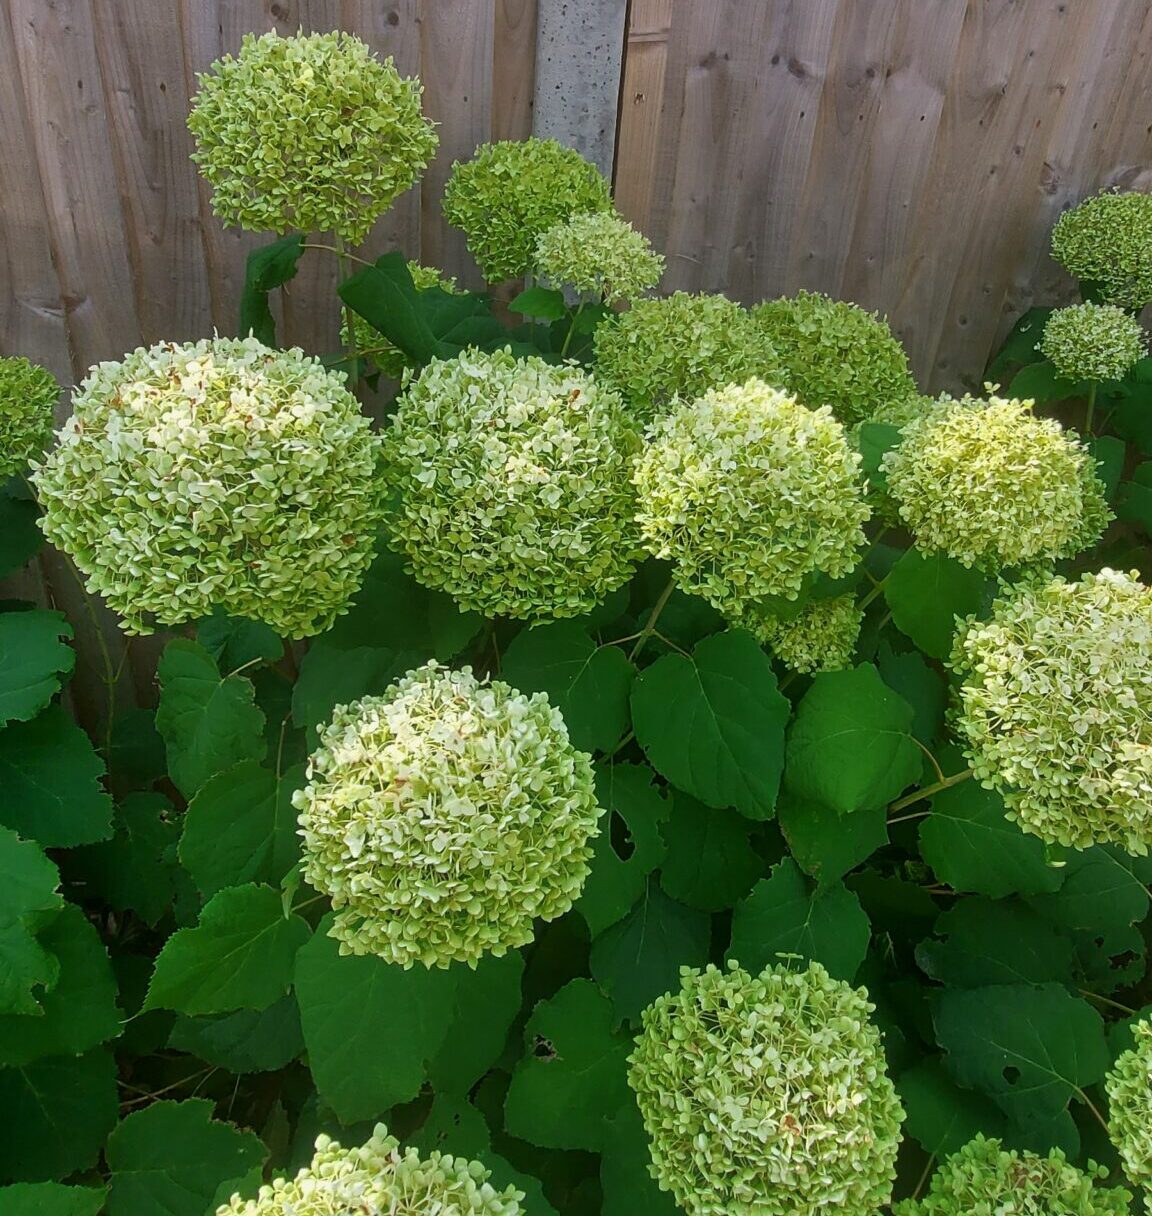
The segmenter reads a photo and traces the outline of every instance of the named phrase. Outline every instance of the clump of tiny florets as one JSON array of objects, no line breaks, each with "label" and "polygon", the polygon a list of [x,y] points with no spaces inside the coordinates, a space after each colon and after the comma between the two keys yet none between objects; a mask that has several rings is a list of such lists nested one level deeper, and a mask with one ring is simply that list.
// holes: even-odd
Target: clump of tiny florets
[{"label": "clump of tiny florets", "polygon": [[615,212],[581,212],[540,235],[536,247],[535,260],[537,272],[558,286],[568,285],[583,295],[590,295],[609,303],[634,299],[658,284],[664,269],[664,257],[653,250],[647,238]]},{"label": "clump of tiny florets", "polygon": [[681,990],[658,998],[643,1014],[643,1029],[630,1060],[629,1077],[650,1142],[653,1178],[692,1216],[806,1216],[815,1211],[834,1211],[847,1216],[871,1216],[890,1198],[903,1113],[887,1071],[880,1035],[868,1018],[874,1009],[865,991],[835,979],[817,962],[798,972],[785,964],[766,968],[757,978],[729,963],[729,969],[681,970]]},{"label": "clump of tiny florets", "polygon": [[1032,400],[989,398],[942,399],[937,406],[903,426],[901,443],[886,453],[880,465],[887,478],[887,490],[921,550],[944,552],[965,565],[992,570],[1073,556],[1097,541],[1111,516],[1093,458],[1075,435],[1064,431],[1056,421],[1034,416]]},{"label": "clump of tiny florets", "polygon": [[224,222],[259,231],[335,232],[354,242],[362,241],[377,218],[416,181],[433,156],[438,142],[432,123],[422,115],[420,81],[401,77],[390,60],[379,62],[362,40],[343,32],[281,37],[272,32],[262,36],[245,35],[238,57],[226,56],[200,77],[188,124],[197,142],[193,159],[213,189],[212,208]]},{"label": "clump of tiny florets", "polygon": [[464,232],[469,249],[489,283],[497,283],[523,276],[533,269],[538,241],[545,232],[579,213],[612,211],[610,186],[599,170],[579,153],[554,141],[531,138],[521,141],[502,141],[479,146],[471,160],[455,163],[443,195],[443,212],[449,223]]},{"label": "clump of tiny florets", "polygon": [[40,457],[51,440],[53,432],[53,410],[60,394],[60,386],[50,372],[22,357],[0,357],[0,480],[26,467],[31,461]]},{"label": "clump of tiny florets", "polygon": [[906,353],[885,320],[855,304],[800,290],[795,296],[762,303],[751,310],[754,318],[781,360],[787,385],[802,403],[813,408],[827,404],[847,427],[865,419],[884,404],[916,394]]},{"label": "clump of tiny florets", "polygon": [[1059,374],[1067,379],[1097,381],[1121,378],[1146,352],[1146,335],[1139,322],[1121,308],[1111,305],[1085,303],[1057,310],[1051,314],[1044,330],[1039,349],[1054,365]]},{"label": "clump of tiny florets", "polygon": [[674,578],[682,590],[703,596],[728,618],[737,620],[758,601],[776,597],[796,600],[808,579],[821,571],[837,578],[853,570],[869,513],[859,472],[861,460],[828,408],[812,411],[760,381],[709,391],[695,401],[686,401],[652,425],[650,443],[636,464],[642,534],[653,554],[675,562]]},{"label": "clump of tiny florets", "polygon": [[377,467],[379,443],[342,378],[298,350],[275,351],[250,338],[205,340],[184,345],[161,344],[94,367],[73,400],[73,414],[61,431],[59,444],[34,474],[45,535],[74,559],[91,589],[122,615],[128,632],[141,633],[211,615],[214,610],[266,623],[283,636],[298,637],[322,632],[347,605],[372,557],[381,514]]},{"label": "clump of tiny florets", "polygon": [[961,680],[956,726],[976,778],[1002,793],[1010,816],[1026,831],[1054,843],[1082,849],[1097,843],[1117,843],[1133,855],[1145,855],[1152,843],[1152,592],[1132,576],[1106,569],[1071,583],[1060,577],[1017,584],[997,600],[987,621],[968,620],[957,637],[951,664]]},{"label": "clump of tiny florets", "polygon": [[1054,259],[1078,279],[1091,285],[1104,302],[1139,310],[1152,300],[1152,195],[1135,192],[1106,192],[1086,200],[1060,217],[1052,233],[1052,252]]},{"label": "clump of tiny florets", "polygon": [[582,614],[630,578],[640,552],[631,470],[639,442],[618,395],[572,364],[558,366],[534,357],[517,359],[507,350],[488,353],[470,350],[451,360],[433,362],[406,388],[385,439],[387,478],[396,495],[390,529],[414,576],[426,586],[445,590],[463,608],[520,619],[547,620]]},{"label": "clump of tiny florets", "polygon": [[511,1186],[499,1192],[487,1181],[491,1173],[482,1163],[433,1151],[423,1159],[414,1147],[401,1148],[383,1124],[376,1125],[373,1136],[363,1145],[348,1150],[327,1136],[317,1137],[312,1162],[291,1178],[277,1177],[260,1188],[256,1199],[243,1199],[238,1193],[217,1209],[216,1216],[402,1216],[521,1216],[524,1194]]},{"label": "clump of tiny florets", "polygon": [[920,1200],[906,1200],[892,1205],[893,1216],[1044,1216],[1122,1216],[1129,1211],[1130,1193],[1123,1189],[1097,1186],[1109,1173],[1090,1160],[1083,1171],[1070,1163],[1062,1151],[1054,1148],[1046,1157],[1027,1151],[1006,1151],[999,1140],[977,1136],[949,1157],[935,1171],[928,1191]]},{"label": "clump of tiny florets", "polygon": [[308,764],[309,785],[294,796],[303,838],[304,875],[313,886],[331,897],[336,913],[331,931],[343,953],[378,955],[395,964],[445,967],[456,960],[474,965],[486,953],[501,955],[532,940],[534,919],[551,920],[565,913],[582,891],[599,814],[589,757],[571,746],[563,718],[542,693],[527,696],[498,681],[480,683],[468,668],[451,672],[432,663],[409,674],[381,695],[337,708]]},{"label": "clump of tiny florets", "polygon": [[1152,1024],[1145,1020],[1133,1024],[1134,1046],[1120,1055],[1104,1080],[1109,1102],[1108,1128],[1110,1139],[1118,1151],[1126,1176],[1133,1184],[1148,1188],[1152,1185]]},{"label": "clump of tiny florets", "polygon": [[596,374],[619,389],[637,417],[646,421],[668,409],[675,399],[690,401],[713,389],[755,378],[783,387],[785,382],[782,366],[773,348],[747,310],[722,295],[675,293],[665,298],[640,300],[628,311],[598,325],[594,339]]},{"label": "clump of tiny florets", "polygon": [[885,402],[877,407],[853,429],[858,435],[860,426],[871,423],[892,426],[900,429],[922,417],[937,404],[938,398],[920,394],[914,394]]},{"label": "clump of tiny florets", "polygon": [[864,614],[853,594],[809,601],[794,617],[781,617],[754,604],[732,624],[748,629],[760,642],[768,645],[779,660],[790,669],[805,674],[843,669],[851,666]]}]

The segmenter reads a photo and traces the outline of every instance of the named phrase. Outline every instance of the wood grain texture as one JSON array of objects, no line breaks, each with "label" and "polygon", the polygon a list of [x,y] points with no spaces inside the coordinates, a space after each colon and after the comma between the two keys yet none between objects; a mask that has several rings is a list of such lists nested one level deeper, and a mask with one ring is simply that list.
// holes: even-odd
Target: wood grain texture
[{"label": "wood grain texture", "polygon": [[652,196],[660,133],[664,81],[674,0],[632,0],[628,16],[613,187],[617,206],[623,216],[633,222],[644,223],[650,214],[653,202]]},{"label": "wood grain texture", "polygon": [[496,0],[494,20],[493,47],[492,122],[491,139],[496,140],[523,139],[531,134],[536,55],[537,21],[537,0]]}]

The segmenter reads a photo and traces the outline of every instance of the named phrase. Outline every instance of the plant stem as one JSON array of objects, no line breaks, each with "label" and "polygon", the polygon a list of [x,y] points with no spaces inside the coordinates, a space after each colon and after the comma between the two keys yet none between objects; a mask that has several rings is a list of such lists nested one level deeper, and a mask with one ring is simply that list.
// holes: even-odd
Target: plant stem
[{"label": "plant stem", "polygon": [[630,662],[636,659],[649,639],[655,631],[655,626],[662,612],[675,588],[674,580],[670,579],[667,585],[656,602],[631,651],[628,656]]},{"label": "plant stem", "polygon": [[1085,989],[1078,989],[1079,994],[1083,996],[1100,1002],[1123,1013],[1128,1016],[1134,1016],[1137,1011],[1110,998]]},{"label": "plant stem", "polygon": [[1103,1116],[1100,1111],[1087,1095],[1083,1089],[1078,1087],[1073,1087],[1074,1090],[1083,1101],[1105,1132],[1109,1132],[1108,1122]]},{"label": "plant stem", "polygon": [[96,613],[92,595],[88,590],[79,570],[69,555],[61,552],[65,563],[80,592],[85,611],[99,650],[104,671],[103,680],[106,690],[106,718],[104,734],[103,751],[106,757],[110,752],[112,729],[116,708],[116,686],[119,676],[112,663],[111,656],[101,624]]},{"label": "plant stem", "polygon": [[[300,246],[305,250],[315,250],[327,252],[340,256],[341,252],[338,247],[315,243],[305,243]],[[374,263],[356,256],[345,250],[342,257],[348,261],[367,267],[374,265]]]},{"label": "plant stem", "polygon": [[860,602],[859,606],[862,610],[866,608],[877,598],[882,594],[887,581],[887,577],[876,582],[868,593]]},{"label": "plant stem", "polygon": [[1093,382],[1090,387],[1087,399],[1087,403],[1085,421],[1085,431],[1087,436],[1092,436],[1093,432],[1093,428],[1094,414],[1098,387],[1096,382]]},{"label": "plant stem", "polygon": [[[358,380],[358,355],[354,324],[356,315],[348,305],[341,300],[347,333],[346,351],[350,366],[349,381],[354,385]],[[346,251],[344,239],[340,233],[336,233],[334,250],[339,260],[342,279],[350,277],[350,263],[351,255]]]},{"label": "plant stem", "polygon": [[560,357],[563,358],[567,355],[572,339],[575,333],[575,325],[576,319],[580,316],[584,309],[586,302],[582,299],[571,319],[568,331],[560,352]]},{"label": "plant stem", "polygon": [[890,813],[895,813],[922,800],[971,778],[973,774],[970,769],[966,769],[961,772],[922,788],[890,804],[888,809]]}]

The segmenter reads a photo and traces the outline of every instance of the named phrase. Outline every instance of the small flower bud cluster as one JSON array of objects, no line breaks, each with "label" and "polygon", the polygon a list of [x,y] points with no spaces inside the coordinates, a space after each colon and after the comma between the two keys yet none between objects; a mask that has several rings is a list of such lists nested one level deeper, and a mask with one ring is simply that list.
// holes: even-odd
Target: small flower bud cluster
[{"label": "small flower bud cluster", "polygon": [[1104,302],[1135,310],[1141,309],[1152,300],[1152,195],[1135,192],[1105,192],[1086,200],[1060,217],[1052,233],[1052,256],[1071,274],[1081,281],[1091,284]]},{"label": "small flower bud cluster", "polygon": [[1096,381],[1122,378],[1136,362],[1147,353],[1146,334],[1139,322],[1121,308],[1111,305],[1085,303],[1057,310],[1051,315],[1044,329],[1040,350],[1053,364],[1060,375],[1068,379]]},{"label": "small flower bud cluster", "polygon": [[590,295],[609,303],[634,299],[657,285],[664,270],[664,257],[653,250],[647,238],[614,212],[585,212],[573,216],[543,233],[537,243],[535,256],[536,270],[557,286],[569,285],[582,295]]},{"label": "small flower bud cluster", "polygon": [[51,440],[54,426],[53,411],[60,394],[60,386],[50,372],[22,357],[0,357],[0,480],[20,471],[43,454]]},{"label": "small flower bud cluster", "polygon": [[1125,1174],[1131,1183],[1148,1189],[1152,1184],[1152,1025],[1145,1019],[1132,1027],[1136,1045],[1120,1055],[1104,1080],[1109,1102],[1109,1137],[1119,1153]]},{"label": "small flower bud cluster", "polygon": [[840,670],[851,666],[864,614],[853,594],[809,601],[794,618],[781,618],[754,605],[739,619],[731,622],[746,629],[770,647],[776,657],[788,668],[803,674]]}]

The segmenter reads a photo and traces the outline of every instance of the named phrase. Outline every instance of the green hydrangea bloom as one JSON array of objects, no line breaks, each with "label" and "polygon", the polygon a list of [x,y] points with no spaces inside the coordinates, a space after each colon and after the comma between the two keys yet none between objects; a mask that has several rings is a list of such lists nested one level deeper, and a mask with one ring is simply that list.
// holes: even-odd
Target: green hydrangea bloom
[{"label": "green hydrangea bloom", "polygon": [[1147,353],[1146,334],[1139,322],[1118,306],[1085,303],[1054,311],[1046,324],[1040,346],[1042,353],[1050,359],[1060,375],[1069,379],[1097,381],[1122,378],[1133,365]]},{"label": "green hydrangea bloom", "polygon": [[401,1148],[383,1124],[376,1125],[373,1136],[363,1145],[348,1150],[324,1134],[316,1140],[312,1162],[291,1178],[277,1177],[260,1188],[256,1199],[245,1199],[237,1194],[217,1208],[216,1216],[445,1216],[521,1216],[524,1194],[511,1186],[499,1192],[487,1181],[491,1173],[482,1163],[433,1151],[423,1159],[414,1147]]},{"label": "green hydrangea bloom", "polygon": [[947,399],[903,427],[901,443],[886,453],[880,465],[887,478],[887,490],[921,550],[943,551],[966,566],[992,570],[1073,556],[1097,541],[1111,517],[1093,457],[1074,434],[1064,431],[1057,421],[1034,416],[1033,401],[990,397],[987,401],[968,396],[958,400]]},{"label": "green hydrangea bloom", "polygon": [[788,386],[803,403],[811,407],[828,405],[844,424],[850,426],[864,419],[884,404],[913,396],[917,390],[910,371],[906,353],[884,319],[849,302],[835,300],[823,295],[801,291],[794,296],[761,303],[751,313],[781,359]]},{"label": "green hydrangea bloom", "polygon": [[675,293],[665,298],[638,300],[631,309],[598,325],[594,338],[596,375],[618,388],[637,416],[646,421],[668,409],[676,399],[693,400],[709,390],[747,381],[751,376],[782,387],[786,385],[780,359],[747,310],[722,295]]},{"label": "green hydrangea bloom", "polygon": [[1109,1135],[1120,1156],[1126,1177],[1134,1184],[1148,1189],[1152,1183],[1152,1026],[1146,1019],[1132,1025],[1136,1045],[1118,1057],[1104,1080],[1109,1102]]},{"label": "green hydrangea bloom", "polygon": [[658,998],[642,1015],[643,1029],[630,1060],[629,1077],[650,1142],[652,1176],[690,1216],[806,1216],[824,1210],[848,1216],[871,1216],[890,1198],[903,1113],[887,1071],[880,1035],[868,1018],[874,1009],[866,992],[834,978],[817,962],[798,972],[785,965],[769,966],[756,978],[730,962],[728,970],[681,968],[681,990]]},{"label": "green hydrangea bloom", "polygon": [[640,528],[653,555],[675,561],[674,578],[682,590],[702,596],[727,617],[738,620],[759,601],[777,597],[796,600],[809,578],[820,571],[839,578],[854,569],[869,513],[859,472],[861,460],[827,407],[813,411],[759,380],[748,380],[684,402],[652,425],[649,444],[636,464]]},{"label": "green hydrangea bloom", "polygon": [[415,182],[434,154],[438,143],[433,124],[422,115],[420,81],[401,77],[390,60],[379,62],[362,40],[343,32],[281,37],[273,33],[244,36],[238,57],[226,56],[201,75],[188,123],[197,145],[192,158],[213,188],[212,209],[226,223],[261,231],[334,232],[356,243],[363,240],[378,217]]},{"label": "green hydrangea bloom", "polygon": [[1002,793],[1010,815],[1024,830],[1051,842],[1083,850],[1095,843],[1116,843],[1135,855],[1146,855],[1152,842],[1152,593],[1132,576],[1106,569],[1071,583],[1062,578],[1030,580],[1008,589],[995,603],[988,621],[968,620],[958,633],[951,664],[962,680],[955,726],[976,778]]},{"label": "green hydrangea bloom", "polygon": [[217,610],[266,623],[283,636],[300,637],[322,632],[345,609],[371,559],[381,514],[377,467],[379,444],[343,379],[298,350],[277,351],[251,338],[204,340],[183,345],[164,343],[94,367],[73,399],[73,415],[62,429],[59,445],[34,472],[47,537],[72,557],[91,589],[121,614],[130,634],[195,620]]},{"label": "green hydrangea bloom", "polygon": [[554,141],[531,138],[521,141],[501,141],[480,146],[470,161],[454,163],[443,197],[443,213],[448,222],[465,233],[468,247],[488,282],[496,283],[520,277],[532,271],[538,239],[548,230],[578,213],[612,211],[610,186],[599,170],[579,153]]},{"label": "green hydrangea bloom", "polygon": [[732,623],[749,631],[760,641],[770,647],[777,658],[787,667],[803,674],[844,669],[851,666],[865,612],[852,594],[809,601],[795,617],[782,618],[756,604]]},{"label": "green hydrangea bloom", "polygon": [[557,286],[568,285],[583,295],[592,295],[609,303],[632,299],[655,287],[664,271],[664,257],[653,250],[647,238],[614,212],[585,212],[573,216],[543,233],[536,242],[535,269]]},{"label": "green hydrangea bloom", "polygon": [[1131,1196],[1124,1188],[1104,1188],[1096,1184],[1108,1176],[1108,1171],[1089,1160],[1084,1171],[1069,1163],[1062,1150],[1054,1149],[1045,1157],[1026,1151],[1004,1150],[999,1140],[977,1136],[938,1166],[927,1193],[920,1200],[906,1200],[892,1205],[893,1216],[1080,1216],[1122,1216],[1129,1211]]},{"label": "green hydrangea bloom", "polygon": [[1152,300],[1152,194],[1106,192],[1086,200],[1060,217],[1052,233],[1052,255],[1072,276],[1093,285],[1102,300],[1122,307],[1139,310]]},{"label": "green hydrangea bloom", "polygon": [[501,955],[532,940],[534,919],[552,920],[569,910],[587,877],[599,814],[590,757],[571,746],[563,718],[542,693],[527,696],[500,682],[480,683],[467,668],[453,672],[431,663],[405,676],[382,695],[337,708],[308,764],[309,785],[294,795],[303,839],[304,874],[310,884],[331,897],[336,914],[331,932],[345,954],[374,954],[405,967],[475,963],[486,953]]},{"label": "green hydrangea bloom", "polygon": [[0,480],[23,469],[33,460],[41,456],[51,440],[54,426],[53,410],[60,394],[60,386],[50,372],[22,357],[0,357]]},{"label": "green hydrangea bloom", "polygon": [[426,586],[447,591],[463,608],[530,621],[582,615],[630,578],[640,551],[631,473],[638,442],[619,397],[573,364],[557,366],[535,357],[517,359],[507,350],[488,353],[470,350],[451,360],[433,362],[406,387],[386,437],[387,477],[396,494],[390,529],[414,576]]},{"label": "green hydrangea bloom", "polygon": [[939,398],[916,393],[911,395],[889,400],[876,407],[871,413],[853,428],[853,433],[858,433],[860,427],[869,423],[887,425],[901,429],[924,416],[937,405]]}]

